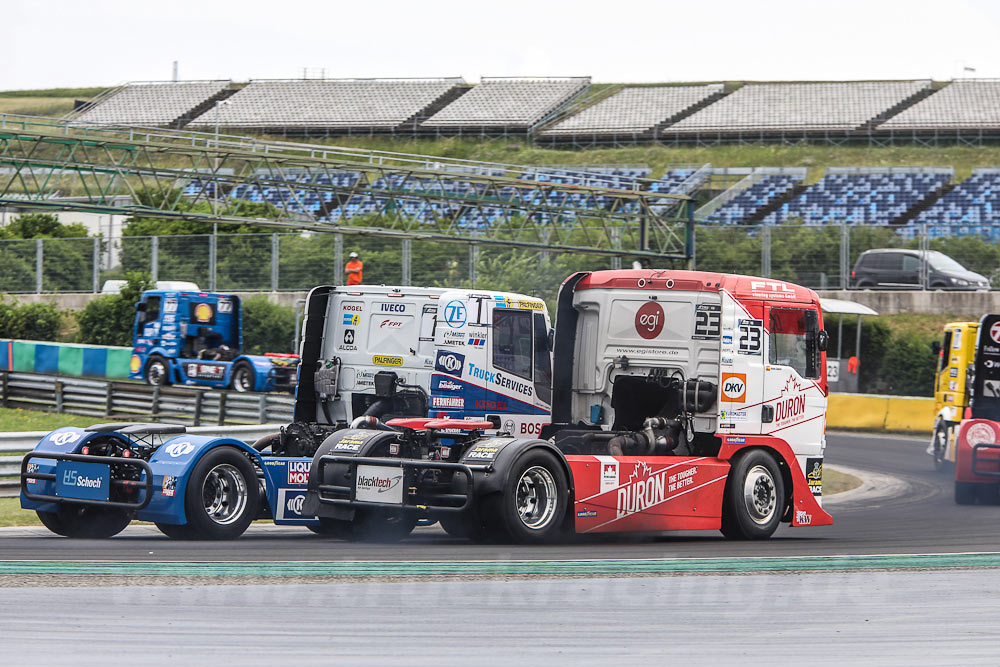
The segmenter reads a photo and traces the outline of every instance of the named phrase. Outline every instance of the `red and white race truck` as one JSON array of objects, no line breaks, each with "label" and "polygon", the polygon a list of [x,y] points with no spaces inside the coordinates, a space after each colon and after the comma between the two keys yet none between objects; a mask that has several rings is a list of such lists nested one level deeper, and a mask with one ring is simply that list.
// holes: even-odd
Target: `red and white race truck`
[{"label": "red and white race truck", "polygon": [[[557,327],[553,342],[552,422],[537,439],[513,433],[483,436],[491,422],[454,419],[402,419],[339,432],[323,443],[313,460],[304,511],[319,517],[327,533],[348,537],[402,538],[421,517],[437,518],[450,534],[507,539],[526,543],[551,541],[567,530],[580,533],[720,529],[728,538],[768,538],[782,521],[798,527],[832,524],[821,503],[827,396],[825,353],[827,341],[818,297],[813,291],[781,281],[706,272],[633,270],[577,273],[564,282],[558,300]],[[505,375],[505,383],[531,377],[531,344],[513,344],[495,351],[505,368],[522,369]]]}]

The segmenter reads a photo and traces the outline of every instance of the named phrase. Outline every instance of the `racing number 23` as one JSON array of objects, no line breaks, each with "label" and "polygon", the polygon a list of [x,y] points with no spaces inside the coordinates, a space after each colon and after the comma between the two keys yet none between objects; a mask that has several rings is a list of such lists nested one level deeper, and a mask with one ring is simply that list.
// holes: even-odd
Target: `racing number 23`
[{"label": "racing number 23", "polygon": [[739,325],[739,337],[738,352],[741,354],[761,354],[763,324],[762,320],[740,320]]}]

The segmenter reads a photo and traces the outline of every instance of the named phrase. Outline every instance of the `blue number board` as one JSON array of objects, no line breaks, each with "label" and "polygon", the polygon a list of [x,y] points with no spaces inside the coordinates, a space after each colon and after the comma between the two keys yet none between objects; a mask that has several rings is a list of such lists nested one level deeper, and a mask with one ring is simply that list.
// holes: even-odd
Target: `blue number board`
[{"label": "blue number board", "polygon": [[56,467],[56,495],[61,497],[94,500],[108,500],[109,496],[110,476],[110,470],[108,465],[59,460]]}]

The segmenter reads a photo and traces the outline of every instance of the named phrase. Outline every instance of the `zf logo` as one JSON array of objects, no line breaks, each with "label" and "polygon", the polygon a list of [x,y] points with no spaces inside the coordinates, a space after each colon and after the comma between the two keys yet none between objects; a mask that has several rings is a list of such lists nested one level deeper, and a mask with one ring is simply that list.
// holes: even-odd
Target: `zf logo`
[{"label": "zf logo", "polygon": [[349,345],[354,343],[355,337],[355,331],[352,329],[346,329],[344,333],[343,342]]},{"label": "zf logo", "polygon": [[449,327],[454,328],[460,328],[464,326],[467,320],[467,309],[464,303],[457,300],[452,300],[444,307],[444,318]]},{"label": "zf logo", "polygon": [[763,324],[762,320],[740,320],[738,329],[739,333],[738,352],[741,354],[761,354],[763,332]]}]

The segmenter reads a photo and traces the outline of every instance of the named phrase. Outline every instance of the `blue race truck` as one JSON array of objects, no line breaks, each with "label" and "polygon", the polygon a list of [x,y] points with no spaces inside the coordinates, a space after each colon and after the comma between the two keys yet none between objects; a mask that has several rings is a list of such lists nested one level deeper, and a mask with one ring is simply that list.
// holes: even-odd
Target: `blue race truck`
[{"label": "blue race truck", "polygon": [[136,307],[136,315],[133,327],[133,353],[130,363],[130,378],[143,380],[152,385],[179,384],[220,388],[230,387],[238,392],[294,391],[298,359],[296,355],[277,354],[251,355],[242,353],[242,314],[240,298],[234,295],[205,292],[151,290],[144,292]]}]

